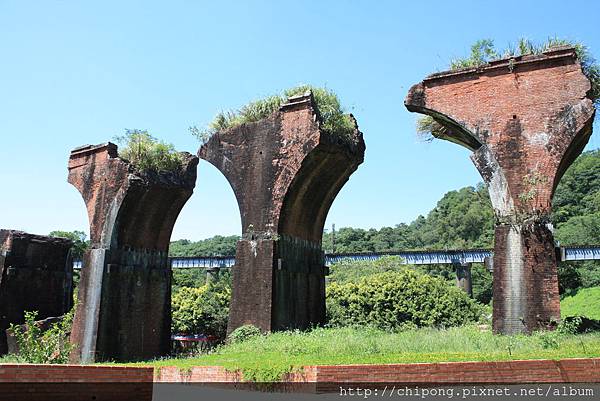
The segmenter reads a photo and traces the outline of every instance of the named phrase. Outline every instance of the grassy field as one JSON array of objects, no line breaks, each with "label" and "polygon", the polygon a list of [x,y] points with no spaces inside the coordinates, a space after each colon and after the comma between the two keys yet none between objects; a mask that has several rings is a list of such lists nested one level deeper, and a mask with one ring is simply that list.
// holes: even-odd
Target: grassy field
[{"label": "grassy field", "polygon": [[395,333],[366,328],[315,329],[309,332],[281,332],[255,337],[241,343],[224,346],[210,354],[187,358],[158,360],[128,365],[176,366],[185,369],[195,366],[222,366],[230,370],[241,369],[247,379],[259,381],[271,381],[279,379],[283,374],[305,365],[360,364],[459,361],[494,361],[524,359],[553,359],[583,357],[600,357],[600,333],[577,335],[568,335],[555,332],[535,334],[531,336],[494,336],[489,331],[481,332],[475,325],[445,330],[431,329],[421,329]]},{"label": "grassy field", "polygon": [[600,287],[593,287],[579,290],[576,295],[564,298],[561,302],[561,314],[563,317],[572,316],[585,316],[592,319],[596,319],[600,320]]}]

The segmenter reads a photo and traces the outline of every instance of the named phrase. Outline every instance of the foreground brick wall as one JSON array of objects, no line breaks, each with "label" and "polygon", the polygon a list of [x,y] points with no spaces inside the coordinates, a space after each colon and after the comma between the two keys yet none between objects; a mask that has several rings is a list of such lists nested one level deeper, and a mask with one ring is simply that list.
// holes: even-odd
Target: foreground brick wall
[{"label": "foreground brick wall", "polygon": [[67,239],[35,235],[13,230],[0,230],[0,298],[0,356],[8,351],[6,334],[5,330],[9,327],[11,323],[20,324],[24,323],[24,311],[38,311],[38,320],[60,316],[67,312],[72,307],[72,260],[70,250],[73,243]]},{"label": "foreground brick wall", "polygon": [[184,165],[179,173],[165,173],[139,172],[125,160],[119,158],[116,144],[107,144],[77,148],[70,155],[68,181],[79,190],[86,204],[90,221],[91,248],[85,255],[78,296],[79,301],[74,320],[71,341],[77,346],[71,360],[86,362],[97,360],[127,360],[148,359],[167,354],[170,350],[171,300],[171,270],[168,260],[168,250],[171,233],[177,216],[192,193],[195,185],[198,158],[183,152]]},{"label": "foreground brick wall", "polygon": [[587,94],[591,87],[589,81],[582,71],[574,49],[569,47],[556,49],[537,56],[525,56],[496,61],[482,67],[434,74],[411,88],[404,104],[409,110],[431,116],[447,130],[437,133],[438,137],[457,143],[473,151],[471,158],[487,185],[496,217],[494,256],[494,331],[504,333],[529,332],[538,328],[551,326],[560,319],[556,259],[550,219],[552,196],[560,179],[573,160],[581,153],[591,134],[595,110]]},{"label": "foreground brick wall", "polygon": [[[498,385],[548,383],[600,383],[600,358],[585,359],[545,360],[529,360],[494,362],[466,362],[360,365],[307,366],[284,377],[281,383],[267,388],[272,391],[329,392],[338,393],[340,385],[390,383],[423,387],[434,386]],[[0,401],[41,400],[53,399],[68,400],[152,400],[153,383],[210,384],[229,389],[262,390],[266,389],[244,381],[241,372],[229,372],[222,367],[210,366],[199,366],[184,370],[174,367],[164,367],[160,369],[114,366],[0,364]]]},{"label": "foreground brick wall", "polygon": [[106,366],[58,365],[10,364],[0,364],[0,401],[75,400],[115,401],[119,400],[152,400],[153,368],[141,368]]},{"label": "foreground brick wall", "polygon": [[244,324],[252,324],[266,331],[290,328],[304,328],[323,322],[325,317],[325,279],[324,256],[321,247],[322,231],[329,208],[338,192],[363,160],[365,147],[361,132],[355,127],[352,137],[342,140],[321,130],[319,119],[311,94],[290,99],[278,112],[258,122],[245,124],[217,133],[199,150],[198,155],[213,164],[226,176],[236,196],[240,210],[243,233],[236,250],[236,266],[233,272],[233,289],[228,332]]},{"label": "foreground brick wall", "polygon": [[[550,383],[600,383],[600,358],[588,359],[540,360],[525,360],[494,362],[466,362],[360,365],[307,366],[297,372],[287,375],[282,381],[287,382],[312,385],[301,389],[320,392],[339,391],[340,383],[392,383],[423,386],[434,385],[482,385],[505,384]],[[229,372],[220,367],[195,367],[183,372],[177,367],[163,367],[155,376],[156,382],[165,383],[236,383],[244,381],[241,372]]]}]

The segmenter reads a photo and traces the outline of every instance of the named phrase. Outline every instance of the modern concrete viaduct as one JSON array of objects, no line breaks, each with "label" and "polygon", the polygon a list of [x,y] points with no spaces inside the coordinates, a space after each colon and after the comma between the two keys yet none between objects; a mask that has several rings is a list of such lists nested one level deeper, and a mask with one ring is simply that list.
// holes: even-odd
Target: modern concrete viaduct
[{"label": "modern concrete viaduct", "polygon": [[38,319],[61,316],[70,310],[72,303],[72,295],[73,265],[71,255],[72,241],[65,238],[58,238],[31,234],[14,230],[0,230],[0,356],[8,351],[6,333],[11,323],[18,324],[24,324],[24,311],[38,311]]},{"label": "modern concrete viaduct", "polygon": [[171,298],[171,268],[167,258],[171,233],[177,217],[185,203],[192,194],[196,179],[197,157],[183,152],[181,172],[139,172],[127,161],[118,157],[117,146],[111,143],[101,145],[80,147],[72,151],[70,156],[68,181],[79,190],[86,204],[90,223],[91,248],[85,255],[78,295],[78,301],[71,338],[76,347],[72,357],[73,361],[90,362],[96,360],[128,360],[147,359],[167,354],[170,350]]},{"label": "modern concrete viaduct", "polygon": [[277,112],[257,122],[244,124],[216,133],[199,151],[198,155],[218,168],[225,176],[233,189],[240,209],[243,235],[237,246],[236,267],[233,271],[233,290],[228,328],[228,332],[246,324],[252,324],[266,331],[306,327],[323,322],[325,317],[325,265],[321,242],[326,216],[335,197],[364,158],[365,145],[358,127],[347,137],[323,131],[320,127],[320,116],[311,94],[291,98]]},{"label": "modern concrete viaduct", "polygon": [[499,333],[530,332],[538,328],[550,327],[561,318],[557,278],[557,257],[549,218],[553,193],[564,172],[581,152],[591,135],[595,109],[589,96],[590,82],[583,72],[574,48],[560,47],[541,54],[502,59],[479,67],[433,74],[410,89],[404,104],[410,111],[427,114],[444,128],[433,133],[436,137],[454,142],[473,151],[471,158],[488,187],[496,219],[494,258],[493,330]]}]

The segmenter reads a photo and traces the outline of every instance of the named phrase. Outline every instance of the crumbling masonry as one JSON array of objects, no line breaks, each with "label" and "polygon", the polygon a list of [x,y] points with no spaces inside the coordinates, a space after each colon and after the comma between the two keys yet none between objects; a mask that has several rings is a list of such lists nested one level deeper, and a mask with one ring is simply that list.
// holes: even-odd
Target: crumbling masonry
[{"label": "crumbling masonry", "polygon": [[77,148],[70,155],[68,181],[80,191],[86,204],[90,223],[91,248],[85,255],[78,295],[78,303],[73,326],[71,340],[77,347],[72,356],[73,361],[90,362],[97,360],[128,360],[147,359],[168,354],[170,347],[171,301],[171,269],[167,259],[171,233],[178,214],[194,190],[198,158],[187,153],[182,154],[185,161],[180,172],[168,173],[139,172],[128,162],[118,157],[116,144],[107,144]]},{"label": "crumbling masonry", "polygon": [[356,126],[351,137],[345,138],[320,130],[320,121],[311,94],[290,99],[278,112],[258,122],[245,124],[215,134],[199,151],[199,156],[213,164],[225,175],[234,191],[240,209],[243,234],[237,245],[236,264],[233,274],[233,290],[228,328],[228,332],[246,324],[252,324],[266,331],[294,328],[305,328],[323,322],[325,317],[325,276],[324,255],[321,248],[322,233],[326,217],[334,198],[364,158],[365,144]]},{"label": "crumbling masonry", "polygon": [[564,172],[581,152],[590,137],[595,110],[592,102],[588,97],[590,82],[583,73],[574,49],[565,47],[554,49],[543,54],[518,57],[495,61],[481,67],[433,74],[411,88],[405,102],[406,107],[411,111],[430,115],[445,128],[437,136],[464,146],[473,151],[471,158],[488,187],[496,219],[494,254],[493,329],[499,333],[529,332],[540,327],[546,327],[559,320],[560,314],[555,247],[549,218],[553,193]]},{"label": "crumbling masonry", "polygon": [[71,250],[72,242],[67,239],[35,235],[13,230],[0,230],[0,356],[8,351],[6,333],[11,323],[20,324],[24,323],[24,311],[38,311],[37,319],[62,316],[72,307],[72,265]]}]

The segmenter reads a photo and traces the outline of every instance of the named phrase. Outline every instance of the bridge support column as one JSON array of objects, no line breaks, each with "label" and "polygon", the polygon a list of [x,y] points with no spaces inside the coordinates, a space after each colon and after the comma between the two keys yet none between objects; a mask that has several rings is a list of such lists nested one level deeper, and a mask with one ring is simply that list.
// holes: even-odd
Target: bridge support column
[{"label": "bridge support column", "polygon": [[79,190],[86,204],[90,222],[91,249],[85,254],[78,295],[78,303],[70,340],[77,346],[72,355],[72,361],[85,363],[107,360],[123,361],[154,358],[168,353],[170,349],[171,299],[171,269],[168,257],[169,241],[176,218],[195,187],[197,158],[187,153],[181,154],[184,161],[180,171],[169,173],[139,172],[125,160],[119,158],[116,144],[107,144],[77,148],[70,155],[68,181]]},{"label": "bridge support column", "polygon": [[356,126],[351,136],[343,137],[322,130],[312,94],[292,98],[270,117],[216,133],[199,151],[199,156],[213,164],[226,176],[237,198],[242,220],[242,239],[237,243],[236,265],[233,271],[233,289],[228,332],[246,324],[252,324],[266,331],[293,328],[304,328],[323,322],[325,317],[325,269],[321,241],[325,219],[335,196],[363,160],[365,147],[361,133]]},{"label": "bridge support column", "polygon": [[471,263],[455,263],[456,277],[456,282],[457,286],[467,293],[471,297],[473,297],[471,267]]},{"label": "bridge support column", "polygon": [[210,267],[206,269],[206,284],[213,282],[218,279],[219,275],[220,269],[219,267]]},{"label": "bridge support column", "polygon": [[583,73],[574,48],[562,47],[534,56],[525,56],[496,61],[480,67],[433,74],[419,84],[412,87],[405,101],[408,110],[429,115],[432,119],[433,136],[463,145],[474,152],[471,157],[488,187],[496,221],[494,253],[494,302],[493,327],[495,332],[508,334],[526,332],[545,327],[552,327],[560,318],[555,251],[551,225],[549,221],[553,193],[564,172],[581,152],[590,137],[595,110],[592,100],[588,98],[591,83]]}]

